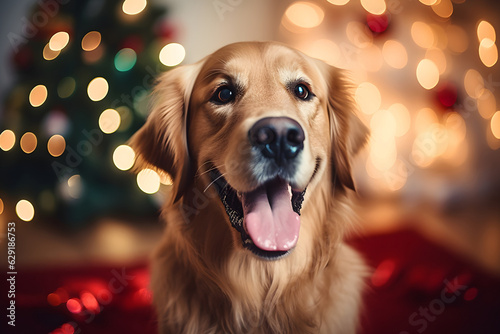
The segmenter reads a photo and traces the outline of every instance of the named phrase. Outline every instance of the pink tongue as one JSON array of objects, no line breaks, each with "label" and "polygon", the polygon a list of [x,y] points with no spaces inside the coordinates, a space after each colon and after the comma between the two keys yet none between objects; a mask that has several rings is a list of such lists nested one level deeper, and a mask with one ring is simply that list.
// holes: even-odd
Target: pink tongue
[{"label": "pink tongue", "polygon": [[298,214],[293,211],[291,203],[291,199],[287,184],[282,181],[273,181],[250,192],[242,194],[242,202],[244,213],[244,222],[247,232],[256,246],[262,250],[271,251],[287,251],[294,247],[297,243],[300,225],[300,219]]}]

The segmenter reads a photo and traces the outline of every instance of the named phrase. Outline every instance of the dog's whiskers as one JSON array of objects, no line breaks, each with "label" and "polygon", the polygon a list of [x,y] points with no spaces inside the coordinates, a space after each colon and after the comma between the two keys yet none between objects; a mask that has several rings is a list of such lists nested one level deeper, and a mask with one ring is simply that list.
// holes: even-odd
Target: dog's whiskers
[{"label": "dog's whiskers", "polygon": [[220,175],[211,182],[208,185],[204,190],[203,193],[204,193],[216,182],[226,174],[222,174]]}]

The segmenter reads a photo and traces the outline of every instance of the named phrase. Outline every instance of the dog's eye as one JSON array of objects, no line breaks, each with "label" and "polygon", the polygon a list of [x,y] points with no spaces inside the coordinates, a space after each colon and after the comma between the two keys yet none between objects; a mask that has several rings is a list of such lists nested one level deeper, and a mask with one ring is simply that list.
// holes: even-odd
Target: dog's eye
[{"label": "dog's eye", "polygon": [[221,86],[216,90],[211,99],[212,102],[214,102],[218,104],[225,104],[230,102],[234,100],[235,96],[235,94],[232,88],[228,86]]},{"label": "dog's eye", "polygon": [[294,89],[294,93],[297,98],[304,100],[308,100],[310,96],[310,92],[306,85],[302,84],[297,84]]}]

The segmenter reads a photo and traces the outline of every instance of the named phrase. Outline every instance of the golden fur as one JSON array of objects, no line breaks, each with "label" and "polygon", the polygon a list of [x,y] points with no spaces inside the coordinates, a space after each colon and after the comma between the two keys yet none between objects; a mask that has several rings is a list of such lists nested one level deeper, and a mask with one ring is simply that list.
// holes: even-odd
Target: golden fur
[{"label": "golden fur", "polygon": [[[366,140],[367,130],[356,117],[349,87],[341,71],[283,45],[272,42],[232,43],[195,64],[175,68],[160,77],[154,95],[152,112],[146,123],[130,141],[138,156],[138,167],[153,166],[172,175],[174,182],[171,198],[162,210],[166,225],[164,237],[154,256],[152,264],[152,287],[160,333],[185,333],[353,333],[357,330],[365,266],[359,255],[341,241],[353,223],[351,160]],[[297,245],[288,256],[274,261],[267,261],[259,258],[243,247],[239,233],[231,226],[217,193],[210,185],[209,169],[216,167],[232,187],[240,191],[250,191],[258,185],[249,156],[247,135],[249,127],[262,117],[285,115],[297,121],[303,127],[306,138],[296,183],[307,189],[302,209],[300,233]],[[221,107],[208,102],[217,83],[230,77],[242,90],[236,102]],[[285,83],[306,78],[316,96],[311,102],[299,101],[291,95]]]}]

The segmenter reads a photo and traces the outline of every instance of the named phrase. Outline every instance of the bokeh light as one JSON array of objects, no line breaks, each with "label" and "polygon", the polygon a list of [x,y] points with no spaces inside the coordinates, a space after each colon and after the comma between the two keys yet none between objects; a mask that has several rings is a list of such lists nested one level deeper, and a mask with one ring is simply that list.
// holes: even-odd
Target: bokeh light
[{"label": "bokeh light", "polygon": [[496,45],[493,40],[489,39],[490,38],[486,38],[482,40],[481,41],[479,47],[479,56],[483,64],[487,67],[491,67],[495,65],[497,63],[498,59],[498,50]]},{"label": "bokeh light", "polygon": [[100,45],[101,41],[101,34],[97,31],[89,31],[82,39],[81,46],[84,51],[92,51],[94,50]]},{"label": "bokeh light", "polygon": [[437,3],[438,0],[418,0],[422,3],[426,5],[431,6]]},{"label": "bokeh light", "polygon": [[466,73],[464,77],[464,87],[468,95],[473,98],[479,98],[483,92],[485,88],[484,87],[484,80],[480,73],[474,69],[469,69]]},{"label": "bokeh light", "polygon": [[496,33],[494,27],[487,21],[483,20],[479,22],[477,29],[477,34],[479,42],[480,42],[484,39],[489,39],[494,42],[496,41]]},{"label": "bokeh light", "polygon": [[419,62],[417,67],[416,74],[419,84],[424,88],[428,90],[432,89],[438,84],[439,80],[439,70],[435,63],[428,59],[424,59]]},{"label": "bokeh light", "polygon": [[88,85],[87,91],[89,98],[93,101],[99,101],[105,98],[108,92],[109,88],[108,82],[102,77],[95,77]]},{"label": "bokeh light", "polygon": [[324,61],[330,65],[335,66],[339,66],[339,60],[341,57],[341,52],[339,48],[336,43],[330,40],[326,39],[319,39],[310,44],[308,49],[303,51],[310,56]]},{"label": "bokeh light", "polygon": [[68,195],[73,198],[76,199],[80,198],[82,193],[83,188],[82,187],[82,183],[81,176],[77,174],[75,174],[70,177],[67,182],[68,187],[67,188]]},{"label": "bokeh light", "polygon": [[489,90],[488,89],[484,89],[481,94],[477,99],[477,106],[479,114],[485,119],[490,119],[496,111],[497,109],[496,99],[494,94]]},{"label": "bokeh light", "polygon": [[119,71],[123,72],[128,71],[133,68],[136,63],[137,59],[137,55],[135,51],[132,49],[128,48],[124,48],[117,52],[115,56],[114,61],[115,68]]},{"label": "bokeh light", "polygon": [[414,128],[417,133],[421,133],[427,131],[430,126],[438,122],[438,118],[435,111],[433,109],[429,108],[423,108],[418,111],[416,115],[415,114]]},{"label": "bokeh light", "polygon": [[185,56],[185,49],[181,44],[177,43],[169,43],[162,48],[159,54],[159,59],[161,63],[167,66],[175,66],[179,64],[184,60]]},{"label": "bokeh light", "polygon": [[49,61],[54,59],[60,54],[60,50],[56,51],[52,51],[54,50],[50,49],[49,44],[46,44],[44,48],[42,53],[44,59]]},{"label": "bokeh light", "polygon": [[348,23],[346,29],[346,33],[347,37],[351,43],[355,46],[359,48],[366,48],[373,45],[373,35],[367,26],[367,25],[363,24],[360,22],[353,21]]},{"label": "bokeh light", "polygon": [[449,18],[453,13],[453,5],[451,1],[452,0],[440,0],[431,6],[433,11],[439,16],[442,18]]},{"label": "bokeh light", "polygon": [[4,209],[4,204],[2,199],[0,197],[0,215],[3,213]]},{"label": "bokeh light", "polygon": [[144,192],[148,194],[152,194],[156,193],[159,189],[160,185],[160,178],[158,174],[154,170],[150,169],[143,169],[138,173],[137,178],[137,183],[140,189]]},{"label": "bokeh light", "polygon": [[496,139],[500,139],[500,111],[496,111],[494,115],[492,116],[490,124],[491,130]]},{"label": "bokeh light", "polygon": [[370,122],[371,136],[379,140],[392,140],[396,136],[397,130],[397,122],[394,116],[390,111],[386,110],[379,110],[372,115]]},{"label": "bokeh light", "polygon": [[83,309],[80,300],[77,298],[71,298],[66,302],[66,306],[69,312],[70,312],[74,314],[78,314],[83,311],[81,310]]},{"label": "bokeh light", "polygon": [[113,155],[113,161],[116,167],[121,170],[125,171],[130,169],[134,164],[135,160],[135,153],[133,149],[129,146],[127,145],[120,145],[114,150]]},{"label": "bokeh light", "polygon": [[60,135],[53,135],[48,141],[47,147],[49,154],[53,156],[53,157],[57,157],[61,156],[64,152],[66,148],[66,142],[64,138]]},{"label": "bokeh light", "polygon": [[64,77],[59,83],[57,89],[58,96],[61,98],[67,98],[71,96],[74,92],[76,87],[76,80],[72,77]]},{"label": "bokeh light", "polygon": [[398,137],[404,136],[410,129],[411,121],[410,113],[406,106],[400,103],[395,103],[388,108],[389,113],[390,112],[396,123],[395,136]]},{"label": "bokeh light", "polygon": [[29,95],[29,100],[30,104],[34,107],[38,107],[42,105],[46,100],[48,96],[48,92],[46,87],[43,85],[36,85],[31,91]]},{"label": "bokeh light", "polygon": [[383,14],[386,10],[386,5],[385,0],[361,0],[361,4],[364,9],[368,12],[375,15],[379,15]]},{"label": "bokeh light", "polygon": [[53,51],[60,51],[66,47],[69,42],[70,36],[67,32],[63,31],[61,31],[56,33],[50,38],[49,43],[49,48]]},{"label": "bokeh light", "polygon": [[408,61],[408,55],[405,46],[399,42],[395,40],[389,40],[384,43],[382,51],[383,56],[387,64],[392,67],[396,69],[402,69],[407,65]]},{"label": "bokeh light", "polygon": [[101,114],[99,118],[99,126],[102,132],[106,133],[104,134],[109,134],[113,133],[119,128],[121,119],[119,113],[114,109],[105,109]]},{"label": "bokeh light", "polygon": [[412,24],[411,31],[411,35],[414,42],[419,46],[423,48],[428,49],[436,45],[436,38],[432,29],[426,22],[417,21]]},{"label": "bokeh light", "polygon": [[5,129],[0,135],[0,148],[4,151],[8,151],[12,149],[15,144],[16,137],[13,131],[8,129]]},{"label": "bokeh light", "polygon": [[334,5],[342,6],[343,5],[347,4],[350,0],[326,0],[330,3]]},{"label": "bokeh light", "polygon": [[34,217],[35,212],[34,207],[28,200],[23,199],[19,201],[18,202],[15,208],[17,216],[22,220],[27,222],[32,220]]},{"label": "bokeh light", "polygon": [[355,92],[355,99],[362,112],[368,115],[371,115],[379,109],[381,105],[381,95],[379,89],[373,84],[368,82],[364,82],[359,84]]},{"label": "bokeh light", "polygon": [[20,142],[20,146],[23,152],[27,153],[27,154],[31,153],[36,149],[37,145],[37,138],[35,134],[31,132],[27,132],[21,137]]},{"label": "bokeh light", "polygon": [[125,0],[122,6],[122,9],[125,14],[132,15],[136,15],[140,13],[146,8],[147,2],[146,0]]},{"label": "bokeh light", "polygon": [[447,62],[445,54],[441,49],[437,48],[431,48],[426,51],[425,58],[430,60],[437,66],[440,75],[444,74],[447,68]]},{"label": "bokeh light", "polygon": [[324,13],[323,9],[316,5],[312,3],[306,2],[295,2],[287,8],[284,14],[288,21],[297,26],[303,28],[312,28],[317,26],[321,24],[324,18]]}]

